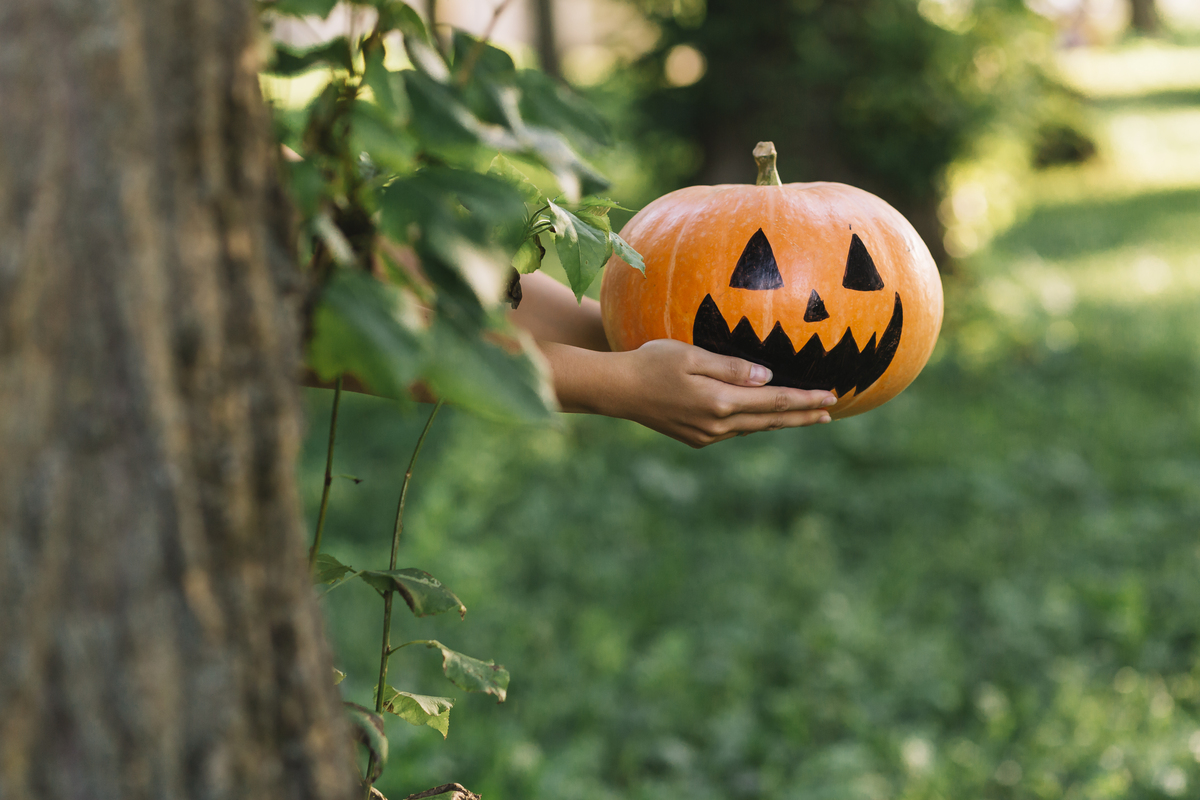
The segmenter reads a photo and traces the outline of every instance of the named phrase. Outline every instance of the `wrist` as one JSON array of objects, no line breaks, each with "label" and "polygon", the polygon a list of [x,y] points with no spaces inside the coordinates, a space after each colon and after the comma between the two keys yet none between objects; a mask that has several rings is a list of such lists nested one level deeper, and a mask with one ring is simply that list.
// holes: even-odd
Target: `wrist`
[{"label": "wrist", "polygon": [[550,362],[556,396],[563,411],[574,413],[586,413],[620,417],[624,417],[622,399],[626,394],[629,353],[600,352],[558,343],[539,342],[539,347]]}]

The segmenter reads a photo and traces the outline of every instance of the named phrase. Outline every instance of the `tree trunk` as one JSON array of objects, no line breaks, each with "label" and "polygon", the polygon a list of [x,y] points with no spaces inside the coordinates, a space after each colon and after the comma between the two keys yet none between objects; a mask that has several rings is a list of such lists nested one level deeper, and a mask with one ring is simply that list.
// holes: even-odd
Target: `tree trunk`
[{"label": "tree trunk", "polygon": [[557,40],[557,28],[555,18],[554,0],[534,0],[533,7],[533,13],[535,24],[535,48],[538,55],[541,68],[546,74],[558,79],[562,78],[562,73]]},{"label": "tree trunk", "polygon": [[315,600],[307,583],[302,522],[293,472],[299,437],[295,289],[285,215],[276,210],[273,149],[256,79],[256,25],[249,0],[7,0],[0,4],[0,796],[6,800],[73,798],[343,798],[355,791],[351,754]]},{"label": "tree trunk", "polygon": [[1130,0],[1130,8],[1131,12],[1130,23],[1134,30],[1143,34],[1153,34],[1159,32],[1160,22],[1156,4],[1156,0]]}]

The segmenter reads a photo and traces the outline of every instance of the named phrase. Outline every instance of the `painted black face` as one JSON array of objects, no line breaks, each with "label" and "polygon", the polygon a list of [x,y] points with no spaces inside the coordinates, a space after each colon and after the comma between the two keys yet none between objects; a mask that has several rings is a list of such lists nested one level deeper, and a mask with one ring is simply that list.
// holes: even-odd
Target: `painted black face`
[{"label": "painted black face", "polygon": [[[798,352],[779,321],[763,341],[755,332],[745,315],[731,331],[711,294],[705,296],[696,314],[693,330],[693,344],[714,352],[741,358],[769,367],[773,374],[771,385],[835,391],[841,397],[853,389],[860,393],[876,381],[888,368],[898,348],[903,325],[902,303],[897,291],[891,320],[878,340],[874,331],[868,343],[860,349],[849,326],[832,349],[826,350],[817,334],[813,334]],[[751,290],[774,290],[784,286],[771,246],[760,228],[749,240],[731,276],[730,287]],[[842,285],[853,291],[872,292],[884,290],[884,283],[865,245],[857,234],[852,234]],[[805,322],[818,322],[831,317],[820,295],[813,288],[804,317]]]}]

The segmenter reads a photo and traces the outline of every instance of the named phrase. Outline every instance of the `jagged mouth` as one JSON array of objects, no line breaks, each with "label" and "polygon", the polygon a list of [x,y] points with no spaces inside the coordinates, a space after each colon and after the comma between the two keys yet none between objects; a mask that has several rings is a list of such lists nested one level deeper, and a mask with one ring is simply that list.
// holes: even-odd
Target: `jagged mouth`
[{"label": "jagged mouth", "polygon": [[696,314],[693,330],[693,344],[713,352],[740,358],[769,367],[774,375],[770,385],[833,391],[841,398],[854,389],[859,395],[880,378],[890,365],[899,345],[903,324],[902,302],[896,292],[893,314],[883,334],[877,338],[874,332],[865,346],[860,349],[849,326],[831,350],[826,350],[817,334],[813,334],[798,352],[778,321],[764,340],[760,339],[744,315],[731,332],[712,295],[706,295]]}]

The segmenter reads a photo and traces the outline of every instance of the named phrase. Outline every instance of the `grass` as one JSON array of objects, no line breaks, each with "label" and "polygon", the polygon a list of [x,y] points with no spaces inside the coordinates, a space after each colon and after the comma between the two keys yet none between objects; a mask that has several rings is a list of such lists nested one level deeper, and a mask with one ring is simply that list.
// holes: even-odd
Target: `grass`
[{"label": "grass", "polygon": [[[1167,60],[1134,47],[1110,75],[1141,74],[1138,87],[1089,85],[1102,151],[1094,163],[1037,176],[1029,213],[972,258],[947,287],[948,320],[933,361],[909,390],[878,411],[819,429],[756,435],[695,452],[627,422],[576,416],[552,430],[500,428],[451,412],[435,426],[415,480],[401,560],[441,577],[471,608],[466,619],[400,619],[394,639],[433,638],[513,671],[508,704],[463,695],[452,713],[449,738],[390,719],[393,758],[380,788],[393,797],[456,779],[492,800],[690,798],[1063,799],[1195,797],[1200,782],[1200,307],[1200,147],[1188,132],[1157,123],[1193,119],[1197,86],[1180,80],[1178,64],[1200,60],[1200,50],[1179,48]],[[422,420],[402,417],[383,401],[352,396],[346,403],[335,470],[362,478],[337,482],[330,511],[330,552],[357,567],[383,564],[402,471]],[[368,588],[349,584],[328,597],[330,627],[347,698],[369,704],[381,604]],[[313,391],[301,480],[314,517],[320,486],[329,393]],[[397,688],[456,696],[429,653],[412,648],[397,655],[392,671]],[[1129,121],[1141,118],[1152,135],[1130,134]]]}]

